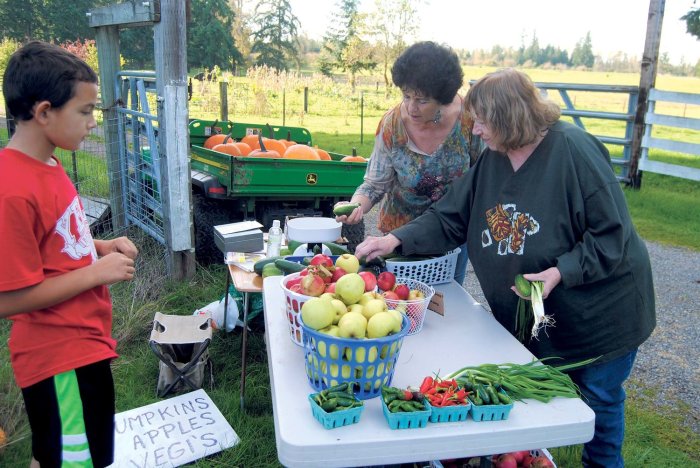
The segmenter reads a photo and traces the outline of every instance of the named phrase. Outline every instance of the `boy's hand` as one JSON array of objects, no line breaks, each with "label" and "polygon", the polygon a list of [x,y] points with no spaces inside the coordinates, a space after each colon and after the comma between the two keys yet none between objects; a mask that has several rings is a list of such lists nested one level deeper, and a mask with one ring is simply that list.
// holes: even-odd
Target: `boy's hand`
[{"label": "boy's hand", "polygon": [[95,241],[96,250],[99,256],[104,256],[110,253],[121,253],[133,260],[138,256],[138,250],[134,244],[126,237],[121,237],[110,240]]},{"label": "boy's hand", "polygon": [[123,253],[117,252],[112,252],[100,258],[93,266],[97,270],[97,274],[100,284],[109,285],[121,281],[133,280],[135,271],[134,260]]}]

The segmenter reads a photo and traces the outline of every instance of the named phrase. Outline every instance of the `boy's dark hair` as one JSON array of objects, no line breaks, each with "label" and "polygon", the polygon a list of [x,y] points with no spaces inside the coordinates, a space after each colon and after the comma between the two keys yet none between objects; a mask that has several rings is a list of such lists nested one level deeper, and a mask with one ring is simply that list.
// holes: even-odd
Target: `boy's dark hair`
[{"label": "boy's dark hair", "polygon": [[430,41],[416,43],[405,50],[397,59],[391,69],[394,84],[401,89],[416,91],[434,99],[444,105],[451,103],[463,83],[463,72],[457,55],[450,47],[439,45]]},{"label": "boy's dark hair", "polygon": [[97,75],[83,60],[66,50],[54,45],[39,41],[32,41],[19,49],[12,55],[8,63],[3,79],[3,92],[9,113],[16,119],[25,121],[33,119],[33,109],[36,103],[43,101],[50,101],[52,108],[60,108],[74,96],[76,82],[98,83]]}]

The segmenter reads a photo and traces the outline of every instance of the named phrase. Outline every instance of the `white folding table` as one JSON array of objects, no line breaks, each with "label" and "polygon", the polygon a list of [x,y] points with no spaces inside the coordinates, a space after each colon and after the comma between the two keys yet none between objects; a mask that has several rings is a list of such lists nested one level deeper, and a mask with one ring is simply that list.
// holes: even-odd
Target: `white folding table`
[{"label": "white folding table", "polygon": [[[428,423],[427,427],[411,429],[390,429],[383,415],[379,397],[365,401],[365,408],[358,424],[327,430],[312,415],[307,397],[315,392],[308,382],[305,371],[303,348],[292,342],[284,309],[284,297],[279,276],[265,278],[263,287],[268,361],[271,384],[276,441],[279,461],[286,466],[360,466],[446,459],[579,444],[591,440],[594,430],[594,412],[579,398],[557,398],[545,404],[534,400],[516,402],[507,420],[476,422],[470,417],[464,422]],[[444,296],[444,317],[428,310],[421,333],[404,338],[391,385],[397,387],[418,386],[426,375],[444,375],[465,366],[487,363],[526,363],[533,359],[533,355],[511,335],[478,303],[455,282],[435,286]]]}]

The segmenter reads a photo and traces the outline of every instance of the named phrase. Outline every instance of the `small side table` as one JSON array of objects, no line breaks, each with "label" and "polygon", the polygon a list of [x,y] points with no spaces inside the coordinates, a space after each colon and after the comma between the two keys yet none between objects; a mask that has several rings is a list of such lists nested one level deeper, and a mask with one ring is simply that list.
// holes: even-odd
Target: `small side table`
[{"label": "small side table", "polygon": [[243,326],[241,360],[240,406],[242,411],[244,408],[244,399],[246,376],[247,327],[247,323],[250,299],[250,293],[262,293],[263,281],[262,277],[253,272],[249,272],[235,265],[228,265],[229,274],[227,276],[225,295],[224,323],[223,330],[226,330],[226,326],[228,307],[229,287],[232,281],[235,288],[243,294]]}]

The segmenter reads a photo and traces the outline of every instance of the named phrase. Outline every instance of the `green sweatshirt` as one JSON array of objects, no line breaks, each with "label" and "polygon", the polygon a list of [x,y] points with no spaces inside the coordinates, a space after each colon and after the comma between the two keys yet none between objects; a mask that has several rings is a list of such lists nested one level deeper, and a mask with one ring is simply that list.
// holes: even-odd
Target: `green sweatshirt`
[{"label": "green sweatshirt", "polygon": [[608,151],[598,139],[569,123],[557,122],[526,161],[515,173],[506,155],[486,148],[470,172],[455,180],[446,194],[420,217],[391,232],[402,241],[402,254],[439,254],[462,244],[466,239],[470,260],[494,316],[505,328],[514,333],[517,297],[510,289],[517,273],[537,273],[555,265],[563,279],[544,302],[545,312],[555,320],[554,326],[548,327],[526,345],[536,357],[558,356],[569,362],[600,356],[598,363],[619,357],[635,349],[649,337],[655,326],[655,305],[650,260],[644,243],[634,229],[620,185],[613,172]]}]

